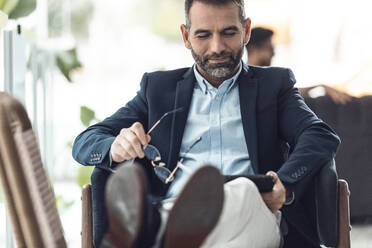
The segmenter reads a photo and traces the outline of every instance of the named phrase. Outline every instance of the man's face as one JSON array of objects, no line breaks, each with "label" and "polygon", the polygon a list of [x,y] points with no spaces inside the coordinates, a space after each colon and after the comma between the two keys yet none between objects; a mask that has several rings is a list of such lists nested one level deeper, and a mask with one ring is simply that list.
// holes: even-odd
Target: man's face
[{"label": "man's face", "polygon": [[250,21],[248,18],[244,28],[239,17],[239,7],[232,3],[226,5],[216,6],[195,1],[191,8],[189,14],[191,25],[189,31],[183,24],[181,27],[185,46],[190,49],[197,65],[199,72],[204,76],[208,76],[212,78],[227,78],[233,75],[237,69],[243,54],[245,44],[249,41],[250,29]]}]

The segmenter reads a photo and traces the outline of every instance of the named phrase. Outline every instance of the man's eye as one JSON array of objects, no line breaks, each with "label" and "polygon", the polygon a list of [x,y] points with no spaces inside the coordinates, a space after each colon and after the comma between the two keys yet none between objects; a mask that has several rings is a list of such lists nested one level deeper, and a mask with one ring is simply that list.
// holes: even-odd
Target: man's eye
[{"label": "man's eye", "polygon": [[227,32],[229,33],[224,33],[225,36],[233,36],[237,33],[235,32]]},{"label": "man's eye", "polygon": [[207,34],[205,35],[197,35],[197,38],[200,39],[204,39],[209,37],[209,35]]}]

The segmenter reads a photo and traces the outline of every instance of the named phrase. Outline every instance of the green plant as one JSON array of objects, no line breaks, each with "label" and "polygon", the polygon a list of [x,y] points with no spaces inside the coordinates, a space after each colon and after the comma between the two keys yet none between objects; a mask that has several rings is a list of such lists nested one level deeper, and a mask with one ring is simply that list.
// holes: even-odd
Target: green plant
[{"label": "green plant", "polygon": [[6,15],[3,11],[0,10],[0,33],[2,29],[6,26],[8,19],[7,13]]},{"label": "green plant", "polygon": [[91,183],[90,178],[91,174],[94,169],[94,166],[80,166],[78,171],[76,181],[79,186],[82,187],[86,184],[90,184]]},{"label": "green plant", "polygon": [[72,82],[71,75],[72,72],[82,67],[82,63],[79,60],[77,56],[77,50],[78,49],[74,48],[73,49],[65,51],[61,51],[56,54],[56,62],[57,66],[61,72],[69,82]]},{"label": "green plant", "polygon": [[64,200],[63,196],[59,195],[55,197],[55,199],[57,207],[59,213],[63,213],[64,212],[74,204],[75,202],[74,200],[70,201],[68,201]]},{"label": "green plant", "polygon": [[86,106],[81,106],[80,109],[80,119],[82,123],[85,127],[89,127],[89,126],[93,120],[94,121],[99,122],[100,120],[96,118],[95,113],[94,111]]},{"label": "green plant", "polygon": [[1,10],[9,16],[9,19],[17,19],[28,15],[33,12],[36,8],[36,0],[0,0],[0,10]]}]

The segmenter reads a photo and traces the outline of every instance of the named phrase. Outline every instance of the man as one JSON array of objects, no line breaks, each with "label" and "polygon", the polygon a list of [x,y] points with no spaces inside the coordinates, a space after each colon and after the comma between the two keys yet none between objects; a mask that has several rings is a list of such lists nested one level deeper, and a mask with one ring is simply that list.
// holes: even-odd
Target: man
[{"label": "man", "polygon": [[251,37],[249,41],[246,46],[248,54],[248,64],[252,65],[261,66],[270,66],[272,59],[275,55],[275,51],[272,39],[274,33],[272,30],[260,27],[256,27],[251,29]]},{"label": "man", "polygon": [[[275,54],[275,51],[272,38],[273,38],[274,33],[272,30],[260,27],[256,27],[251,30],[251,36],[250,40],[246,46],[248,54],[248,65],[265,66],[270,66],[272,59]],[[309,87],[299,88],[300,93],[304,98],[309,97],[310,91],[316,88],[323,90],[336,104],[345,104],[353,98],[350,95],[339,91],[329,86],[322,84]]]},{"label": "man", "polygon": [[[338,138],[327,125],[320,120],[307,108],[294,85],[295,81],[293,74],[288,68],[263,68],[245,65],[241,60],[244,49],[250,38],[250,19],[245,17],[243,0],[185,0],[186,24],[180,27],[186,48],[190,49],[195,61],[194,67],[162,72],[146,73],[141,82],[141,88],[136,97],[113,115],[102,122],[92,126],[78,136],[74,144],[73,157],[82,164],[97,166],[91,180],[106,183],[107,171],[119,163],[135,159],[146,172],[146,177],[136,167],[124,165],[117,171],[120,182],[133,189],[123,201],[116,205],[129,210],[133,216],[145,216],[142,221],[132,221],[137,229],[130,232],[130,217],[119,223],[110,217],[110,232],[117,227],[130,238],[126,246],[149,247],[155,243],[160,244],[163,233],[165,247],[266,247],[278,247],[280,243],[280,231],[284,236],[284,247],[319,247],[319,241],[313,220],[308,218],[303,201],[317,172],[334,158],[339,142]],[[221,180],[210,166],[202,167],[208,163],[225,175],[267,174],[274,178],[275,184],[272,192],[260,194],[252,182],[247,179],[239,178],[224,185],[223,209],[221,203],[221,191],[214,190],[214,196],[203,202],[203,194],[221,186]],[[94,235],[106,225],[102,219],[104,212],[98,204],[95,211],[101,211],[97,218],[102,218]],[[182,231],[182,223],[176,223],[179,218],[185,221],[185,233],[190,239],[177,239]],[[146,205],[144,212],[136,212],[129,205],[134,202],[140,202],[136,206]],[[288,142],[292,152],[286,160],[287,150],[283,149]],[[109,186],[109,203],[114,202]],[[147,197],[144,204],[142,193],[147,190]],[[120,211],[110,204],[109,208],[116,213]],[[194,222],[194,227],[190,228],[189,216]],[[164,118],[163,114],[171,110],[175,110]],[[216,214],[220,218],[215,226]],[[173,207],[167,209],[168,201]],[[178,246],[167,245],[173,242]]]}]

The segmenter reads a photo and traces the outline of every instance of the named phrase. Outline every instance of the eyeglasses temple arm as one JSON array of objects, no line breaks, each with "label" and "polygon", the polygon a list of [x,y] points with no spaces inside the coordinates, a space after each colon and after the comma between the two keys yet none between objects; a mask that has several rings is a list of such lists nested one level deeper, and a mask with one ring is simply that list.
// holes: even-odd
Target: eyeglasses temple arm
[{"label": "eyeglasses temple arm", "polygon": [[[168,177],[165,182],[166,184],[169,183],[169,182],[174,175],[178,168],[178,162],[176,166],[174,169]],[[192,147],[198,143],[202,138],[203,137],[199,137],[188,149],[185,154],[186,154],[190,151]],[[183,156],[179,161],[179,163],[182,163],[184,159]]]},{"label": "eyeglasses temple arm", "polygon": [[149,135],[160,122],[161,120],[160,118],[151,128],[148,132],[147,135]]},{"label": "eyeglasses temple arm", "polygon": [[151,128],[148,132],[147,134],[148,136],[161,121],[164,118],[170,114],[174,114],[174,113],[183,111],[183,110],[182,106],[181,108],[178,108],[174,110],[168,112],[163,115]]},{"label": "eyeglasses temple arm", "polygon": [[[168,184],[173,177],[176,172],[178,168],[178,162],[176,166],[177,167],[175,167],[168,177],[165,181],[166,184]],[[182,163],[184,159],[185,158],[181,158],[179,162],[180,163]]]}]

